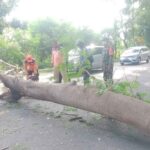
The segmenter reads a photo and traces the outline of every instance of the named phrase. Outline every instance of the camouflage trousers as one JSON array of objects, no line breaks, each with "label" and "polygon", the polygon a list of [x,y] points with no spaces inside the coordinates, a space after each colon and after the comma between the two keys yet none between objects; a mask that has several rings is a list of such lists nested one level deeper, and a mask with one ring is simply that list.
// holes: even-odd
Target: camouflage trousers
[{"label": "camouflage trousers", "polygon": [[112,81],[113,79],[113,56],[106,57],[109,58],[103,62],[103,77],[104,81]]}]

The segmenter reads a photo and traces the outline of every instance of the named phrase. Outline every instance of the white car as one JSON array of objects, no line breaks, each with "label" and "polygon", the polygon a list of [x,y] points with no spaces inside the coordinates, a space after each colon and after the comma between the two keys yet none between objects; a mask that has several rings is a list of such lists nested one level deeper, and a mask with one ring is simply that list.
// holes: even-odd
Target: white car
[{"label": "white car", "polygon": [[[102,70],[103,64],[103,58],[104,46],[91,46],[93,47],[88,47],[86,48],[87,50],[93,58],[92,67],[91,69],[94,70]],[[78,49],[72,49],[74,50],[70,50],[68,54],[68,61],[70,68],[69,66],[69,70],[74,71],[78,71],[80,66],[80,50]]]},{"label": "white car", "polygon": [[121,56],[120,57],[120,64],[123,65],[127,63],[128,64],[140,64],[141,61],[146,61],[148,63],[150,59],[150,49],[148,47],[144,46],[137,46],[135,47],[131,47],[123,52]]}]

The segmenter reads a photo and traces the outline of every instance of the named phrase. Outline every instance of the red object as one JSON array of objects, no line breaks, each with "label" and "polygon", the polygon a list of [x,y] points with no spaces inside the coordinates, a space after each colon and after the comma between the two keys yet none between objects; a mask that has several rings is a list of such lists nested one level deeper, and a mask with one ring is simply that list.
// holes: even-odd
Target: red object
[{"label": "red object", "polygon": [[37,71],[38,69],[38,67],[36,63],[35,64],[35,60],[32,55],[27,55],[25,58],[25,70],[28,72],[32,72],[33,73]]},{"label": "red object", "polygon": [[32,55],[28,55],[25,57],[25,61],[28,63],[32,63],[34,61],[34,57],[33,59]]},{"label": "red object", "polygon": [[108,50],[109,51],[109,55],[112,56],[113,54],[113,48],[110,47]]}]

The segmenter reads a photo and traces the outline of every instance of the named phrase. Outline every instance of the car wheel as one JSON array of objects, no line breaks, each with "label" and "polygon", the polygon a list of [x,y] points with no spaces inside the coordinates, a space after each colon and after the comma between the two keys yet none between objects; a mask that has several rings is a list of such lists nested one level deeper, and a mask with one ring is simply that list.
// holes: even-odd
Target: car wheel
[{"label": "car wheel", "polygon": [[124,64],[123,62],[120,63],[122,67]]},{"label": "car wheel", "polygon": [[141,58],[139,56],[137,63],[138,64],[140,64],[141,60]]},{"label": "car wheel", "polygon": [[146,61],[146,63],[149,63],[149,56]]}]

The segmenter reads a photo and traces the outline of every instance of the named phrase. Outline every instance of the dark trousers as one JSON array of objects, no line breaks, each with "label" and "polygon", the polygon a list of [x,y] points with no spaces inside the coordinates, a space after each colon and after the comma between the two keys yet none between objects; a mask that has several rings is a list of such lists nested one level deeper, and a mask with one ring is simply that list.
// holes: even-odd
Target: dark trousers
[{"label": "dark trousers", "polygon": [[106,62],[103,63],[103,73],[104,71],[103,75],[104,81],[110,81],[111,80],[112,82],[113,78],[113,57],[111,56],[109,56]]},{"label": "dark trousers", "polygon": [[88,72],[89,72],[88,69],[87,71],[83,71],[83,77],[84,85],[89,84],[90,80],[89,81],[90,76]]},{"label": "dark trousers", "polygon": [[34,81],[38,81],[39,79],[39,74],[37,70],[37,73],[33,75],[33,72],[32,71],[28,71],[27,74],[27,79],[33,80]]},{"label": "dark trousers", "polygon": [[58,83],[61,83],[62,81],[62,75],[60,71],[59,74],[59,79]]}]

